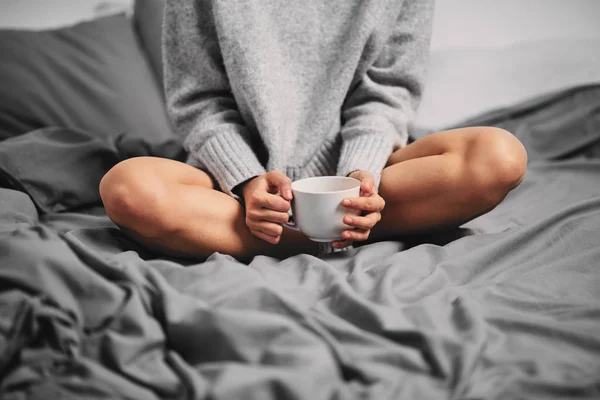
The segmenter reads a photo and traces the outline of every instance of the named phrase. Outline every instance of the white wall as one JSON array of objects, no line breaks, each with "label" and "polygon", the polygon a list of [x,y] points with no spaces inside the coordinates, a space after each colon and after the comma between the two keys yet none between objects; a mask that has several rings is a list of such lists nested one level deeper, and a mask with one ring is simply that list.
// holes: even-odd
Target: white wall
[{"label": "white wall", "polygon": [[[502,45],[524,40],[554,37],[600,37],[600,0],[437,0],[432,48]],[[26,27],[32,29],[72,24],[77,21],[88,19],[111,10],[128,8],[134,0],[0,0],[0,27]]]},{"label": "white wall", "polygon": [[432,42],[432,49],[452,47],[493,46],[506,45],[520,41],[564,37],[578,38],[591,37],[600,38],[600,0],[436,0],[436,9]]},{"label": "white wall", "polygon": [[131,8],[132,0],[0,0],[0,27],[5,28],[15,28],[38,29],[50,28],[60,26],[69,25],[84,20],[88,20],[97,16],[116,11],[127,10]]}]

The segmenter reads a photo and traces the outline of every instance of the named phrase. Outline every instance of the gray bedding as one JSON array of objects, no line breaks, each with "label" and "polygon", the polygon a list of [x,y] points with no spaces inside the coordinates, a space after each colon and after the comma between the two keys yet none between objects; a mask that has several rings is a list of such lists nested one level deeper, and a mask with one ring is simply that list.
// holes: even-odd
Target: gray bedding
[{"label": "gray bedding", "polygon": [[600,87],[583,89],[488,116],[476,122],[508,127],[525,143],[533,156],[524,183],[493,211],[452,232],[427,236],[399,238],[320,258],[302,255],[283,260],[257,256],[248,266],[219,253],[204,261],[168,258],[128,240],[105,216],[97,192],[98,181],[110,164],[133,155],[152,154],[175,158],[182,156],[176,143],[152,148],[122,137],[109,143],[82,132],[60,129],[41,129],[0,143],[0,398],[4,399],[482,399],[600,399],[600,118]]}]

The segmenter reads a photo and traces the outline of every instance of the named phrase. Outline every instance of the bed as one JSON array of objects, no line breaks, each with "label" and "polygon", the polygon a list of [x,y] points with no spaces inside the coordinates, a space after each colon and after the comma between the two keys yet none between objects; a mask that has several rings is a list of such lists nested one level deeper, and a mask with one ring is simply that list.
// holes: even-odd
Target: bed
[{"label": "bed", "polygon": [[[247,264],[220,253],[201,261],[168,257],[128,239],[105,215],[98,193],[98,181],[114,163],[133,156],[152,155],[182,160],[186,157],[166,118],[160,80],[160,1],[137,1],[133,15],[115,14],[61,28],[30,31],[3,28],[0,35],[0,399],[453,399],[600,399],[600,81],[598,61],[588,54],[600,41],[584,40],[519,44],[488,52],[462,50],[433,53],[424,107],[411,131],[416,138],[443,127],[486,124],[508,129],[526,145],[530,159],[524,182],[494,210],[450,232],[398,238],[320,257],[301,255],[281,260],[260,255]],[[452,90],[440,83],[445,72],[468,69],[480,77],[474,88],[462,88],[460,103],[474,106],[447,110]],[[521,64],[506,76],[508,65],[493,61],[517,56]],[[485,77],[486,62],[497,66],[495,77]],[[539,69],[549,65],[555,72],[550,78]],[[545,60],[532,75],[531,63]]]}]

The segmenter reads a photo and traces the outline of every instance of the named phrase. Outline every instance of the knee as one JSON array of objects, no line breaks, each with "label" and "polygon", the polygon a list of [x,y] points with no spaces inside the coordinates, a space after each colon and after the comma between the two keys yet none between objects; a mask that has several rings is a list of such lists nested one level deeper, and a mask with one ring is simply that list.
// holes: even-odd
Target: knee
[{"label": "knee", "polygon": [[470,144],[467,157],[472,174],[472,182],[478,186],[478,192],[489,208],[494,207],[505,197],[507,193],[519,185],[524,177],[527,165],[527,154],[525,149],[518,139],[508,131],[498,128],[489,127],[481,129]]},{"label": "knee", "polygon": [[99,188],[100,196],[109,217],[116,223],[144,236],[153,237],[167,232],[172,228],[161,217],[164,213],[166,191],[161,182],[148,171],[141,169],[135,158],[121,162],[114,167],[102,178]]}]

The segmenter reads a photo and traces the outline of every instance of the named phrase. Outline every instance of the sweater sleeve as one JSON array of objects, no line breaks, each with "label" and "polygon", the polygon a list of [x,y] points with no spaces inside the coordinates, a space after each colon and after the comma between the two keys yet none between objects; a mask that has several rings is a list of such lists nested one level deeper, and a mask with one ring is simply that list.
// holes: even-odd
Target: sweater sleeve
[{"label": "sweater sleeve", "polygon": [[197,162],[210,173],[225,192],[232,195],[231,190],[239,183],[266,172],[250,146],[250,133],[245,126],[233,96],[223,63],[209,1],[183,0],[169,0],[166,5],[163,29],[163,48],[164,80],[168,114],[176,132],[184,137],[184,147]]},{"label": "sweater sleeve", "polygon": [[350,92],[342,108],[342,146],[337,175],[345,176],[356,170],[366,170],[374,174],[376,185],[379,184],[381,172],[393,150],[406,145],[408,139],[407,124],[412,120],[422,93],[424,72],[429,48],[433,11],[433,0],[405,0],[398,18],[387,43],[375,62]]}]

